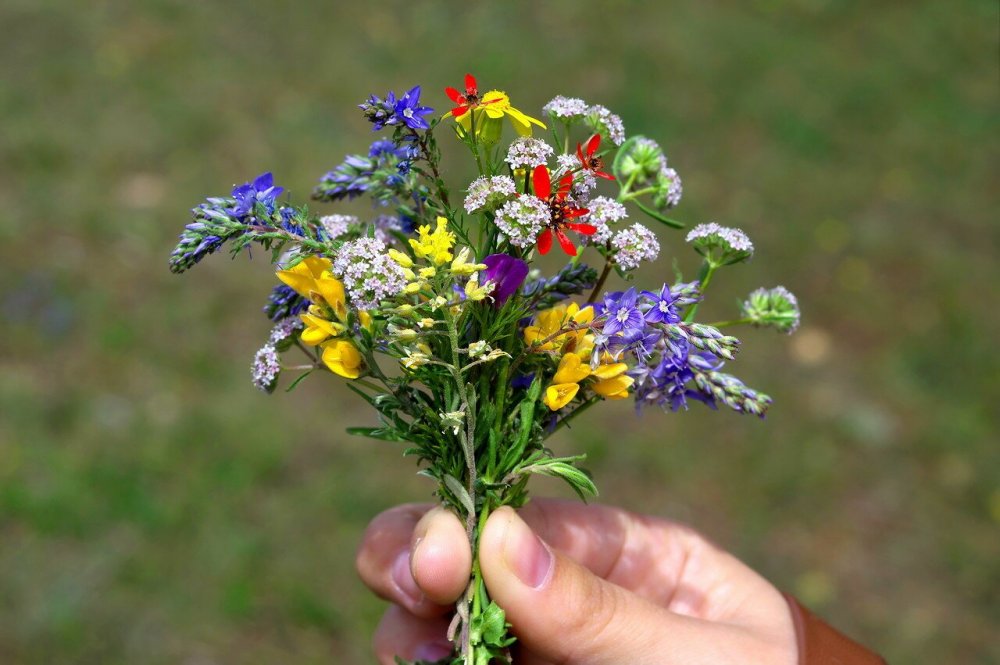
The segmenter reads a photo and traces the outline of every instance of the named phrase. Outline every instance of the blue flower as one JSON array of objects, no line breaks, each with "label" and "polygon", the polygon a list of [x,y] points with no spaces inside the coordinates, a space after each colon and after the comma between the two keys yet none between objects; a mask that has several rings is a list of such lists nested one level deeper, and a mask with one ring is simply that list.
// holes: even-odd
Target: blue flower
[{"label": "blue flower", "polygon": [[236,203],[228,212],[235,218],[241,218],[251,214],[258,203],[264,206],[269,215],[273,214],[277,197],[285,190],[281,187],[274,186],[272,173],[266,171],[251,182],[237,186],[231,191]]},{"label": "blue flower", "polygon": [[643,291],[642,296],[650,301],[650,307],[645,313],[645,320],[649,323],[677,323],[681,320],[677,310],[678,296],[672,294],[669,286],[664,284],[659,294],[649,291]]},{"label": "blue flower", "polygon": [[429,129],[429,124],[422,116],[434,113],[432,108],[419,105],[419,99],[421,92],[421,88],[419,85],[414,87],[402,96],[396,103],[394,107],[394,119],[399,122],[414,130],[421,129]]},{"label": "blue flower", "polygon": [[636,340],[644,336],[645,328],[645,320],[642,313],[637,307],[638,295],[633,287],[626,291],[606,294],[600,310],[607,316],[601,333],[608,337],[620,334],[627,339]]},{"label": "blue flower", "polygon": [[373,124],[373,131],[378,131],[382,129],[387,125],[397,124],[395,113],[397,102],[394,92],[390,91],[383,100],[373,94],[364,102],[358,106],[362,111],[365,118]]}]

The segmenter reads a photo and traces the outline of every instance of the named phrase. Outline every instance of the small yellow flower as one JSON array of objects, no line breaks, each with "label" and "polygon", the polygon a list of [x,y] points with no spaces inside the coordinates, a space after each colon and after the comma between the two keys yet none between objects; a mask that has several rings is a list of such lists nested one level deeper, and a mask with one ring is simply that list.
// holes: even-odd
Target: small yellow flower
[{"label": "small yellow flower", "polygon": [[332,275],[330,260],[318,257],[308,257],[291,269],[278,271],[276,276],[300,295],[317,304],[324,304],[331,308],[337,316],[343,320],[347,314],[345,293],[343,284]]},{"label": "small yellow flower", "polygon": [[436,267],[431,266],[420,269],[418,272],[419,276],[424,279],[430,279],[436,275]]},{"label": "small yellow flower", "polygon": [[468,300],[476,302],[485,299],[494,288],[494,286],[491,282],[481,287],[475,275],[466,283],[464,290],[466,296]]},{"label": "small yellow flower", "polygon": [[300,315],[301,319],[305,325],[300,337],[302,342],[310,346],[317,346],[326,340],[330,337],[336,337],[342,334],[345,330],[345,325],[331,321],[316,313],[317,309],[316,306],[311,306],[307,312]]},{"label": "small yellow flower", "polygon": [[429,225],[424,225],[418,228],[419,238],[408,240],[417,258],[425,258],[435,265],[441,265],[454,259],[450,251],[455,241],[455,235],[448,230],[448,219],[439,215],[436,219],[436,228],[432,233]]},{"label": "small yellow flower", "polygon": [[553,411],[557,411],[565,406],[575,397],[579,390],[579,385],[576,383],[567,383],[563,384],[555,384],[547,387],[542,401],[547,406]]},{"label": "small yellow flower", "polygon": [[628,397],[629,389],[634,382],[634,378],[621,374],[612,378],[598,381],[589,386],[595,393],[607,399],[623,399]]},{"label": "small yellow flower", "polygon": [[583,345],[588,337],[586,328],[573,331],[568,330],[563,334],[557,334],[562,330],[572,325],[581,326],[588,324],[593,320],[594,312],[593,307],[588,306],[581,308],[575,302],[568,305],[558,305],[550,309],[538,313],[533,325],[527,326],[524,331],[525,342],[530,345],[539,344],[534,348],[541,351],[560,350],[567,352],[575,351]]},{"label": "small yellow flower", "polygon": [[410,268],[414,265],[412,259],[406,254],[394,248],[390,248],[388,251],[389,256],[398,264],[404,268]]},{"label": "small yellow flower", "polygon": [[488,266],[484,264],[469,263],[470,251],[468,247],[463,247],[451,264],[451,273],[458,275],[470,275],[481,270],[485,270]]},{"label": "small yellow flower", "polygon": [[362,364],[362,356],[355,346],[347,340],[332,340],[323,344],[322,359],[325,365],[334,373],[347,378],[353,379],[359,377]]},{"label": "small yellow flower", "polygon": [[516,132],[522,136],[532,136],[532,123],[545,130],[546,126],[542,122],[525,114],[511,105],[510,100],[506,93],[498,90],[492,90],[483,95],[478,106],[460,116],[457,121],[467,133],[472,130],[473,117],[475,124],[475,133],[478,139],[491,144],[499,141],[502,127],[502,121],[505,116],[509,119]]},{"label": "small yellow flower", "polygon": [[359,322],[362,328],[370,333],[372,330],[372,317],[368,312],[363,310],[358,310],[358,316]]},{"label": "small yellow flower", "polygon": [[581,360],[580,356],[574,353],[569,353],[560,358],[560,363],[552,380],[552,384],[578,383],[584,379],[591,375],[590,367]]}]

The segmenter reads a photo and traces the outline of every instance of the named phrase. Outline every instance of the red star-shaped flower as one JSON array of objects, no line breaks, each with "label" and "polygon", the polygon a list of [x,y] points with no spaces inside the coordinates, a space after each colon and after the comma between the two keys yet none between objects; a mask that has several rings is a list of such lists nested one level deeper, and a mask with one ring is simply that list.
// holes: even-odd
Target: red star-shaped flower
[{"label": "red star-shaped flower", "polygon": [[445,87],[445,93],[457,106],[450,112],[453,117],[458,118],[466,113],[471,109],[483,104],[493,103],[498,100],[492,100],[485,102],[480,102],[477,85],[477,82],[474,76],[470,74],[466,74],[465,79],[465,92],[463,94],[453,87]]},{"label": "red star-shaped flower", "polygon": [[582,144],[578,144],[577,149],[577,156],[583,169],[591,172],[595,176],[611,180],[615,180],[614,176],[604,171],[604,163],[602,158],[595,155],[599,147],[601,138],[600,134],[595,134],[587,141],[585,149]]},{"label": "red star-shaped flower", "polygon": [[589,211],[566,199],[573,185],[573,175],[569,172],[560,179],[557,191],[553,194],[551,180],[548,170],[544,165],[540,165],[533,171],[533,181],[534,195],[548,204],[551,215],[551,220],[544,230],[538,235],[537,246],[540,254],[545,255],[551,250],[553,234],[562,248],[570,257],[578,254],[572,242],[564,233],[568,229],[587,236],[596,234],[596,226],[571,220],[586,215]]}]

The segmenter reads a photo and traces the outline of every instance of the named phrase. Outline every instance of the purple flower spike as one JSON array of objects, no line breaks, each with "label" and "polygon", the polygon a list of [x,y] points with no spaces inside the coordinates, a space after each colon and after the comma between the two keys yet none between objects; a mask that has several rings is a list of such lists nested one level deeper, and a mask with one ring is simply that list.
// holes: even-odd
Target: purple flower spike
[{"label": "purple flower spike", "polygon": [[486,280],[496,284],[492,294],[496,308],[502,306],[511,296],[517,292],[523,283],[528,273],[528,266],[526,262],[518,258],[505,254],[494,254],[486,257],[482,262],[488,266],[483,273]]}]

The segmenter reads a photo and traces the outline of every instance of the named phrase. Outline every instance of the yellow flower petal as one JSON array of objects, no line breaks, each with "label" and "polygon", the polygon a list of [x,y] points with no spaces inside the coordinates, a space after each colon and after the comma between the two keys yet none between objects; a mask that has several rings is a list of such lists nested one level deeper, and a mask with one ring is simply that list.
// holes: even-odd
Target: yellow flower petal
[{"label": "yellow flower petal", "polygon": [[344,326],[332,322],[312,314],[304,313],[299,316],[305,325],[305,329],[301,332],[301,341],[306,344],[311,346],[315,346],[321,343],[330,337],[338,336],[345,330]]},{"label": "yellow flower petal", "polygon": [[555,411],[567,405],[575,397],[579,390],[579,385],[575,383],[549,385],[547,388],[542,401],[550,410]]},{"label": "yellow flower petal", "polygon": [[634,378],[624,375],[620,375],[613,378],[594,383],[590,387],[596,394],[611,399],[620,399],[627,394],[628,390],[634,382]]},{"label": "yellow flower petal", "polygon": [[333,340],[323,345],[322,358],[325,365],[334,373],[347,378],[353,379],[359,377],[362,360],[360,353],[351,342],[344,340]]},{"label": "yellow flower petal", "polygon": [[601,380],[606,380],[614,378],[623,374],[628,369],[628,365],[624,363],[614,363],[610,364],[602,364],[592,372],[593,376]]},{"label": "yellow flower petal", "polygon": [[591,374],[590,366],[583,363],[580,357],[575,354],[566,354],[561,359],[557,370],[552,380],[553,384],[578,383]]}]

